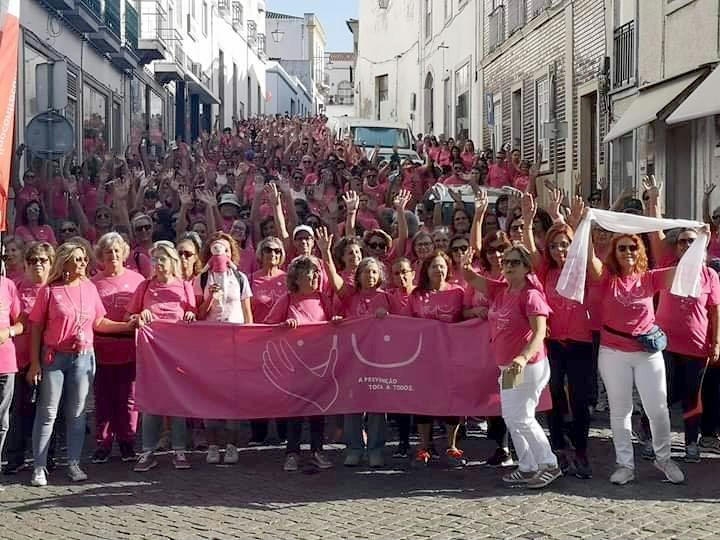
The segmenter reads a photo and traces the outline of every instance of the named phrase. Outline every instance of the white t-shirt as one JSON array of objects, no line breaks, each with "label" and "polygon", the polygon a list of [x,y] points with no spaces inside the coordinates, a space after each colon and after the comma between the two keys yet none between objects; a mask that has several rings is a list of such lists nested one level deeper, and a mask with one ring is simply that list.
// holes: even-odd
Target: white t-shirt
[{"label": "white t-shirt", "polygon": [[[210,291],[210,286],[217,283],[222,288],[223,294],[222,299],[215,301],[212,306],[207,316],[206,320],[219,322],[228,322],[236,324],[245,324],[244,314],[242,308],[242,301],[251,298],[252,294],[249,282],[244,273],[228,269],[224,273],[214,272],[209,272],[207,281],[203,293],[204,300],[208,300],[212,295]],[[237,278],[236,273],[240,278],[240,283]]]}]

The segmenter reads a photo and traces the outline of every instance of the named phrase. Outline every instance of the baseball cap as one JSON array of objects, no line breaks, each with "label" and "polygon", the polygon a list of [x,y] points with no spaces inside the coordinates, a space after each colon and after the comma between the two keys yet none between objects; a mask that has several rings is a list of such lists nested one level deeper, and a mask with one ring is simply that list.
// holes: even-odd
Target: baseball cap
[{"label": "baseball cap", "polygon": [[314,237],[314,232],[312,228],[310,226],[306,225],[300,225],[296,226],[293,232],[293,240],[299,232],[306,232],[312,237]]},{"label": "baseball cap", "polygon": [[243,208],[242,207],[236,195],[232,193],[226,193],[221,196],[220,202],[219,200],[218,206],[222,206],[224,204],[230,204],[235,206],[239,208]]}]

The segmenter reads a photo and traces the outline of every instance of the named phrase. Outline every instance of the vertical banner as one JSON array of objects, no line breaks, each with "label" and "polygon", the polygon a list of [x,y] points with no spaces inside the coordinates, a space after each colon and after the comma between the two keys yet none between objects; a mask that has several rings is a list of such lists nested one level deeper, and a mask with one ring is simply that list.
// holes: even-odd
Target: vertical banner
[{"label": "vertical banner", "polygon": [[0,231],[6,230],[7,224],[7,209],[10,178],[13,155],[13,142],[17,77],[18,50],[19,40],[19,0],[1,0],[0,5],[0,74],[3,74],[0,78]]}]

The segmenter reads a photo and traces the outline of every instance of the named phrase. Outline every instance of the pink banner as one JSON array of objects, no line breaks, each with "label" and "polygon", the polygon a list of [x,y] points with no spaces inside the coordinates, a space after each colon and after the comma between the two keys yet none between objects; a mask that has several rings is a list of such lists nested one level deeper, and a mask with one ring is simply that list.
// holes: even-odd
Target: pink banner
[{"label": "pink banner", "polygon": [[[272,326],[242,326],[200,322],[191,324],[155,322],[138,332],[136,398],[140,410],[167,416],[228,419],[267,418],[362,412],[411,413],[438,416],[488,416],[500,414],[498,383],[499,371],[492,357],[487,323],[475,321],[451,325],[434,321],[391,316],[384,319],[357,319],[334,324],[306,325],[293,330]],[[541,409],[549,409],[550,399],[546,388]]]}]

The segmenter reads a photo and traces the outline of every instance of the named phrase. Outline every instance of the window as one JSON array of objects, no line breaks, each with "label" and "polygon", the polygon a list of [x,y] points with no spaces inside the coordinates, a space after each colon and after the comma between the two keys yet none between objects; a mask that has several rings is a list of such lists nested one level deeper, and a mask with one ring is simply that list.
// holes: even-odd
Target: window
[{"label": "window", "polygon": [[542,155],[541,162],[547,162],[549,158],[549,139],[543,137],[543,124],[550,122],[550,91],[548,78],[546,77],[536,81],[536,154],[537,152],[537,145],[542,145]]},{"label": "window", "polygon": [[182,0],[175,0],[176,4],[177,14],[177,23],[179,28],[183,28],[183,9]]},{"label": "window", "polygon": [[122,137],[123,127],[123,122],[122,108],[120,103],[116,101],[113,101],[112,106],[112,147],[115,152],[121,153],[123,149],[123,141]]},{"label": "window", "polygon": [[165,102],[161,96],[151,89],[149,95],[149,138],[152,144],[155,145],[162,146],[164,137]]},{"label": "window", "polygon": [[378,101],[386,101],[389,99],[388,92],[388,75],[383,75],[376,78],[376,85],[377,91]]},{"label": "window", "polygon": [[208,32],[208,5],[207,1],[203,1],[202,14],[202,20],[201,18],[202,29],[203,35],[207,36]]},{"label": "window", "polygon": [[432,22],[432,6],[433,0],[424,0],[425,4],[425,35],[426,39],[430,39],[433,35]]},{"label": "window", "polygon": [[517,89],[512,93],[511,108],[511,143],[513,148],[522,149],[522,89]]},{"label": "window", "polygon": [[232,3],[232,22],[233,26],[243,26],[243,5],[239,2],[236,1]]},{"label": "window", "polygon": [[444,2],[444,20],[446,21],[450,19],[452,15],[452,1],[454,0],[443,0]]},{"label": "window", "polygon": [[238,118],[238,69],[237,64],[233,61],[232,89],[233,87],[233,115]]},{"label": "window", "polygon": [[86,84],[83,88],[83,148],[85,156],[94,155],[103,155],[108,149],[108,124],[107,120],[108,110],[108,99],[106,95],[93,87]]},{"label": "window", "polygon": [[508,33],[511,34],[520,28],[525,24],[526,4],[526,0],[508,0]]},{"label": "window", "polygon": [[459,138],[469,139],[470,127],[470,64],[468,63],[456,71],[455,78],[456,103],[455,108],[455,136]]},{"label": "window", "polygon": [[137,146],[145,135],[146,127],[147,100],[146,91],[146,85],[136,78],[132,78],[130,85],[130,142],[133,146]]},{"label": "window", "polygon": [[502,111],[502,98],[500,94],[493,97],[493,115],[494,119],[493,142],[493,149],[496,151],[502,147],[504,143],[503,138]]},{"label": "window", "polygon": [[48,62],[50,59],[32,47],[25,46],[24,53],[24,63],[25,103],[25,123],[27,124],[33,117],[39,113],[36,92],[36,72],[37,66]]},{"label": "window", "polygon": [[505,16],[504,5],[500,4],[492,11],[489,17],[489,46],[491,50],[497,48],[505,39]]},{"label": "window", "polygon": [[633,132],[631,132],[613,141],[611,145],[612,163],[611,193],[610,196],[614,197],[625,189],[634,185],[635,170],[634,145]]}]

